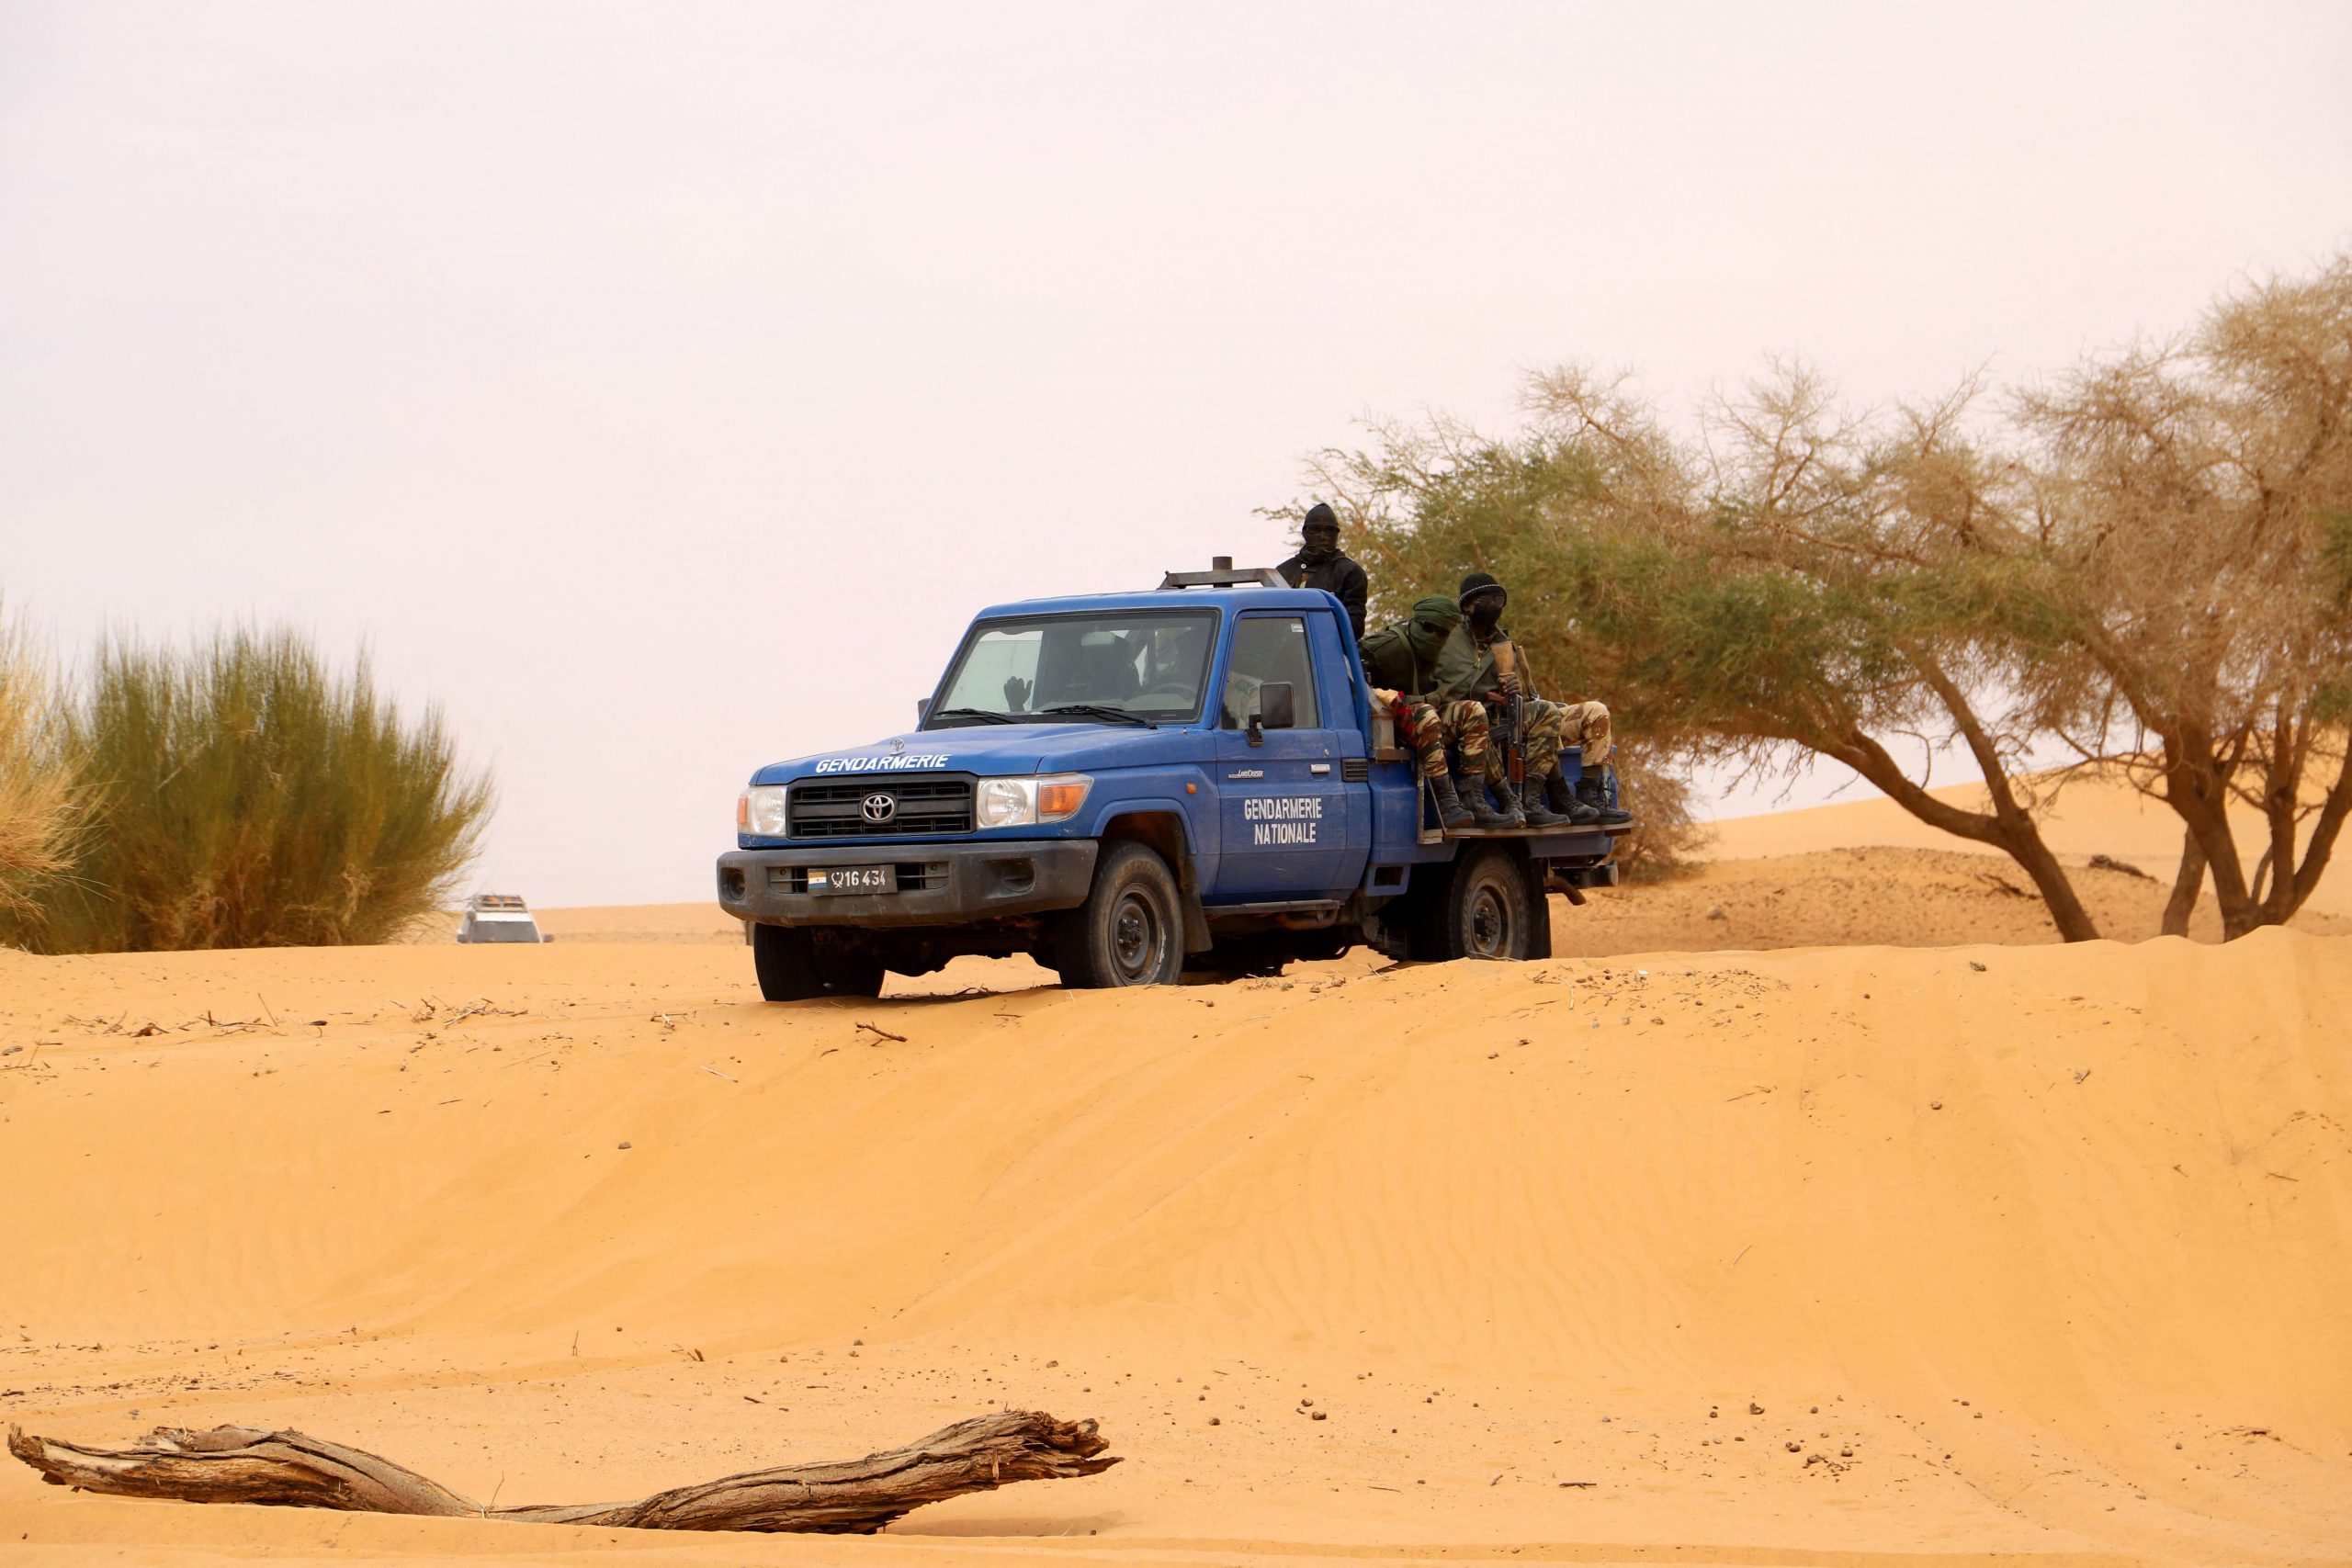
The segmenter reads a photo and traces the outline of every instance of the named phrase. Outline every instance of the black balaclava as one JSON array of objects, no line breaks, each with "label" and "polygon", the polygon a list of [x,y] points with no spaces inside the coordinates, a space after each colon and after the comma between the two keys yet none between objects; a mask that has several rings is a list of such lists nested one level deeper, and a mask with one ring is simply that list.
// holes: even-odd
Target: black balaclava
[{"label": "black balaclava", "polygon": [[1318,502],[1306,513],[1302,525],[1302,560],[1307,565],[1320,565],[1336,558],[1340,553],[1338,546],[1339,524],[1334,511],[1328,503]]},{"label": "black balaclava", "polygon": [[1508,600],[1507,591],[1498,586],[1482,592],[1476,595],[1465,607],[1465,617],[1474,634],[1482,638],[1489,638],[1494,635]]}]

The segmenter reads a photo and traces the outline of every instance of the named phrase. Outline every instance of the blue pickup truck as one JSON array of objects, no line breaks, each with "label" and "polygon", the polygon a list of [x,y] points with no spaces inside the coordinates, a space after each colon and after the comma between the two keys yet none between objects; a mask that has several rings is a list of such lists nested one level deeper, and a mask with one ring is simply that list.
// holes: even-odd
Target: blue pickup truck
[{"label": "blue pickup truck", "polygon": [[[762,992],[770,1000],[877,994],[886,972],[923,975],[963,954],[1030,954],[1073,987],[1171,984],[1184,976],[1275,975],[1289,961],[1335,957],[1360,942],[1399,959],[1548,957],[1548,895],[1616,884],[1615,837],[1628,827],[1442,831],[1411,753],[1396,746],[1391,716],[1370,700],[1350,624],[1337,599],[1220,559],[1211,571],[1170,573],[1157,591],[1037,600],[989,607],[973,621],[913,730],[865,747],[762,767],[739,802],[737,848],[718,861],[718,902],[745,924]],[[1572,750],[1562,761],[1573,783],[1581,761]]]}]

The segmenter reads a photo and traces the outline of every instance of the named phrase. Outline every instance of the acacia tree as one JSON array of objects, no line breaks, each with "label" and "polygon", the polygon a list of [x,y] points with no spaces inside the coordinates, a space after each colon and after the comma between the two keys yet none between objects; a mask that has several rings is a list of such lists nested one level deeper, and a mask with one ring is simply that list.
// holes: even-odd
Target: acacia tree
[{"label": "acacia tree", "polygon": [[[2048,617],[2035,559],[2017,526],[2020,477],[1963,433],[1973,386],[1936,405],[1859,414],[1843,412],[1818,377],[1787,365],[1744,398],[1712,410],[1703,442],[1679,437],[1622,384],[1567,368],[1532,382],[1527,427],[1499,441],[1451,423],[1378,429],[1371,449],[1323,453],[1316,472],[1362,516],[1374,558],[1396,579],[1421,582],[1471,569],[1489,570],[1514,585],[1514,616],[1536,634],[1536,654],[1573,667],[1579,690],[1609,700],[1635,745],[1681,763],[1730,760],[1770,770],[1821,755],[1843,762],[1925,822],[2008,853],[2034,883],[2064,938],[2087,940],[2098,932],[2040,829],[2042,793],[2029,767],[2037,716],[2006,696],[2006,681]],[[1939,799],[1904,761],[1912,739],[1967,749],[1989,784],[1988,808],[1975,811]]]},{"label": "acacia tree", "polygon": [[[1400,612],[1417,584],[1485,569],[1514,585],[1514,616],[1624,717],[1623,730],[1654,759],[1789,767],[1816,756],[1841,761],[1927,824],[2006,852],[2027,873],[2067,941],[2098,934],[2041,829],[2056,785],[2081,768],[2118,772],[2180,816],[2185,844],[2164,930],[2183,933],[2202,885],[2211,883],[2227,938],[2292,918],[2319,886],[2352,799],[2352,257],[2338,256],[2308,277],[2268,281],[2229,294],[2182,340],[2105,355],[1987,417],[1973,380],[1936,403],[1850,412],[1805,367],[1788,365],[1681,435],[1618,382],[1570,367],[1532,380],[1525,427],[1499,440],[1451,422],[1376,428],[1368,448],[1322,453],[1314,470],[1361,518],[1386,609]],[[1982,809],[1948,803],[1904,759],[1963,750],[1984,780]],[[2233,802],[2259,817],[2250,864],[2229,813]],[[2044,769],[2052,749],[2072,749],[2074,768]]]},{"label": "acacia tree", "polygon": [[1624,680],[1618,648],[1581,626],[1569,587],[1590,541],[1573,531],[1532,525],[1561,497],[1590,495],[1601,478],[1586,452],[1530,436],[1509,442],[1488,441],[1457,422],[1440,419],[1424,427],[1376,425],[1371,449],[1324,452],[1312,464],[1316,490],[1332,499],[1351,524],[1351,547],[1367,559],[1374,620],[1401,620],[1425,593],[1452,597],[1462,576],[1473,570],[1492,572],[1511,589],[1509,622],[1540,692],[1556,699],[1600,698],[1611,704],[1616,749],[1612,760],[1637,822],[1618,853],[1628,876],[1668,874],[1683,864],[1703,833],[1690,813],[1689,783],[1678,767],[1690,749],[1689,731],[1673,705],[1655,701],[1656,686]]},{"label": "acacia tree", "polygon": [[[2184,933],[2201,885],[2211,880],[2227,938],[2291,919],[2319,886],[2352,802],[2352,257],[2339,256],[2307,277],[2255,284],[2226,297],[2181,341],[2096,356],[2058,382],[1986,414],[1974,380],[1935,403],[1850,412],[1804,367],[1788,364],[1681,434],[1623,386],[1570,367],[1532,380],[1525,427],[1499,440],[1449,421],[1376,428],[1367,448],[1324,452],[1313,470],[1361,520],[1385,611],[1401,612],[1419,585],[1487,570],[1514,587],[1513,616],[1586,692],[1611,701],[1634,747],[1673,762],[1733,760],[1766,770],[1833,758],[1928,825],[2008,853],[2031,880],[2065,940],[2098,935],[2041,829],[2057,785],[2080,769],[2116,771],[2180,816],[2185,845],[2164,930]],[[1981,809],[1940,799],[1915,758],[1962,750],[1984,780]],[[2229,814],[2233,801],[2261,822],[2250,865]],[[2075,765],[2052,772],[2043,761],[2068,748]]]},{"label": "acacia tree", "polygon": [[[2352,711],[2352,256],[2339,255],[2310,277],[2254,284],[2222,299],[2184,340],[2102,356],[2018,405],[2037,469],[2039,533],[2064,608],[2064,631],[2024,683],[2041,716],[2087,760],[2112,763],[2182,818],[2185,846],[2164,929],[2183,932],[2203,881],[2211,879],[2226,938],[2291,919],[2318,886],[2352,802],[2352,759],[2345,734]],[[2258,852],[2248,869],[2229,815],[2233,800],[2259,813]]]}]

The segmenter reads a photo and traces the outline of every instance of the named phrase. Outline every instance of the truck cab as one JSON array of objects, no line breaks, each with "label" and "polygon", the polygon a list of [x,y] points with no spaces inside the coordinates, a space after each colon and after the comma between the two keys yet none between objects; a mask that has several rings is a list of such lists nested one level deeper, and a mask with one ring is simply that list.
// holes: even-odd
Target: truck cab
[{"label": "truck cab", "polygon": [[[1402,957],[1537,956],[1549,951],[1544,885],[1569,891],[1615,881],[1609,830],[1437,832],[1414,764],[1371,701],[1347,617],[1329,593],[1288,588],[1271,571],[1234,571],[1223,563],[1207,573],[1172,573],[1154,591],[1036,600],[988,607],[974,619],[912,730],[867,746],[762,767],[739,802],[737,847],[718,863],[719,903],[746,924],[763,991],[772,999],[876,993],[885,973],[924,974],[964,953],[1029,953],[1079,987],[1169,983],[1183,974],[1271,974],[1294,958],[1335,956],[1362,941]],[[1448,895],[1474,862],[1468,909]]]}]

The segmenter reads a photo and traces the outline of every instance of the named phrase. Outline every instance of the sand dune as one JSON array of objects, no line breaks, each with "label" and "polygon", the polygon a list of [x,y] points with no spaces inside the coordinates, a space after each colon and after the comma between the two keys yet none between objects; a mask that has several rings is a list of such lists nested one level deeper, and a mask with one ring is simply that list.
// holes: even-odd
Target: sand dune
[{"label": "sand dune", "polygon": [[[867,1004],[759,1005],[736,926],[709,904],[541,910],[555,944],[525,951],[452,946],[42,961],[0,952],[1,1176],[18,1201],[0,1221],[0,1416],[62,1435],[117,1438],[160,1421],[288,1423],[382,1450],[480,1496],[564,1500],[618,1495],[771,1461],[857,1454],[1004,1402],[1100,1416],[1131,1462],[1102,1478],[957,1501],[849,1550],[889,1562],[1496,1559],[1766,1562],[2352,1562],[2352,1116],[2343,1020],[2352,995],[2352,902],[2333,886],[2288,931],[2221,948],[2209,903],[2189,943],[2153,938],[2177,840],[2170,818],[2117,787],[2072,784],[2051,831],[2109,942],[2063,949],[2014,868],[1871,800],[1726,821],[1693,875],[1554,907],[1559,959],[1541,965],[1394,969],[1366,953],[1274,981],[1120,997],[1061,994],[1035,964],[964,961]],[[59,1494],[0,1471],[0,1560],[225,1560],[840,1561],[844,1547],[139,1505]]]},{"label": "sand dune", "polygon": [[[571,943],[1,961],[0,1098],[1,1416],[57,1435],[115,1439],[159,1421],[288,1423],[390,1452],[478,1496],[556,1501],[628,1495],[753,1464],[858,1453],[1004,1402],[1100,1417],[1130,1463],[1097,1480],[1026,1486],[925,1510],[875,1543],[630,1538],[527,1527],[187,1507],[68,1495],[0,1471],[0,1561],[409,1561],[437,1557],[640,1562],[1253,1562],[1300,1557],[1699,1562],[2352,1561],[2352,1093],[2345,1048],[2352,942],[2275,931],[2238,943],[1838,950],[1385,969],[1355,958],[1270,982],[1111,996],[1036,989],[772,1009],[751,998],[740,945]],[[1036,972],[986,965],[933,979],[1014,985]]]},{"label": "sand dune", "polygon": [[[1939,849],[1871,847],[1822,850],[1755,859],[1715,859],[1665,883],[1597,892],[1580,910],[1555,900],[1554,938],[1558,952],[1597,955],[1666,951],[1718,951],[1867,943],[1925,947],[1968,943],[2055,943],[2057,932],[2030,882],[2007,857]],[[2070,869],[2073,885],[2102,932],[2112,940],[2136,942],[2157,936],[2170,884],[2148,874],[2077,865]],[[2294,928],[2318,934],[2352,935],[2352,916],[2306,908]],[[2191,938],[2207,943],[2222,940],[2218,911],[2208,897],[2191,920]]]},{"label": "sand dune", "polygon": [[[1822,807],[1742,815],[1717,822],[1707,856],[1719,861],[1741,861],[1881,846],[1980,855],[2007,863],[2005,857],[1932,829],[1873,790],[1853,799]],[[2177,816],[2119,781],[2085,776],[2061,781],[2051,777],[2029,782],[2029,787],[2047,793],[2043,832],[2053,852],[2069,866],[2083,866],[2097,854],[2135,864],[2168,889],[2181,853],[2183,831]],[[2352,880],[2339,872],[2323,882],[2306,910],[2352,919]],[[2265,842],[2259,819],[2251,810],[2235,807],[2231,815],[2238,844],[2250,857]],[[1931,793],[1951,804],[1979,811],[1988,808],[1981,784],[1939,787]]]}]

